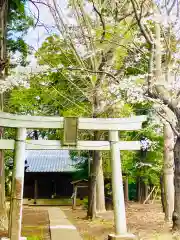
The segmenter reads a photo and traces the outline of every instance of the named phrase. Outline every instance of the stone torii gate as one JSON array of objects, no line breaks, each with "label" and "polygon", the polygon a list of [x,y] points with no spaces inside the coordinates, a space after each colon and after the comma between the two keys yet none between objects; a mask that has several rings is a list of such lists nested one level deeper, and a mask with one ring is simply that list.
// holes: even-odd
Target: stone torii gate
[{"label": "stone torii gate", "polygon": [[11,240],[21,240],[21,234],[22,209],[23,199],[24,171],[25,153],[26,149],[50,149],[59,150],[63,149],[74,150],[111,150],[112,181],[115,228],[115,234],[110,234],[108,239],[134,239],[134,235],[128,234],[127,229],[125,208],[124,197],[121,165],[120,152],[122,150],[140,150],[141,146],[139,141],[119,141],[119,131],[139,130],[142,126],[142,122],[146,120],[146,116],[139,116],[127,118],[95,118],[97,119],[89,118],[79,118],[78,121],[77,129],[82,130],[88,130],[97,131],[102,130],[109,131],[109,141],[77,141],[76,145],[63,146],[59,140],[26,140],[26,129],[64,129],[66,120],[62,117],[27,116],[19,115],[13,115],[8,113],[0,112],[0,126],[7,127],[16,128],[16,139],[12,140],[6,140],[4,139],[0,140],[0,149],[10,149],[15,151],[14,158],[14,162],[12,186],[12,199],[10,209],[10,223],[9,236]]}]

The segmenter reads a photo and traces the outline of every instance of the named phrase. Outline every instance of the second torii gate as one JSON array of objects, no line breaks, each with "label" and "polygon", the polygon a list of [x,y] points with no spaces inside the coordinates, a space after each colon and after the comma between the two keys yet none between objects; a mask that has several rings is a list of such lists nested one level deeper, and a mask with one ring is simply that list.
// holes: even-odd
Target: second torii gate
[{"label": "second torii gate", "polygon": [[127,229],[125,208],[123,186],[121,165],[120,152],[122,150],[141,150],[140,142],[136,141],[119,141],[119,131],[130,130],[141,130],[142,122],[146,120],[146,116],[139,116],[128,118],[110,118],[106,119],[100,118],[95,119],[91,118],[78,118],[78,129],[83,130],[95,130],[93,131],[104,130],[109,131],[109,141],[78,141],[76,146],[63,146],[59,140],[26,140],[26,129],[64,129],[64,118],[60,117],[27,116],[10,114],[1,112],[0,115],[0,126],[5,127],[17,128],[16,140],[0,140],[0,149],[10,149],[15,151],[12,187],[12,195],[9,231],[11,240],[20,240],[21,232],[22,211],[23,197],[24,172],[25,150],[28,149],[51,149],[85,150],[111,150],[112,181],[115,228],[115,234],[110,234],[108,239],[134,239],[134,235],[127,233]]}]

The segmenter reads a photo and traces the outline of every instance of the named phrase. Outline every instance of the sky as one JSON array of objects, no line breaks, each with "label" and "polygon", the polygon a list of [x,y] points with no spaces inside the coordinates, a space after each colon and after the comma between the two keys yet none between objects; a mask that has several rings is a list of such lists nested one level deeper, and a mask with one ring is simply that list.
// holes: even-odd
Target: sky
[{"label": "sky", "polygon": [[[34,5],[32,2],[28,1],[26,7],[27,14],[33,17],[37,23],[36,27],[32,28],[29,29],[27,34],[24,37],[25,42],[27,43],[32,50],[35,49],[31,53],[27,58],[27,60],[29,63],[29,67],[33,70],[37,68],[38,67],[37,60],[34,55],[35,52],[39,49],[46,38],[54,33],[60,34],[60,33],[57,29],[56,25],[51,12],[50,11],[49,7],[41,3],[45,3],[49,5],[53,8],[54,8],[54,6],[53,1],[55,1],[57,5],[57,7],[61,12],[61,16],[63,16],[63,21],[67,23],[68,24],[72,24],[74,25],[76,21],[75,21],[74,17],[70,14],[68,7],[67,9],[68,0],[36,0]],[[17,52],[11,59],[12,63],[14,60],[16,63],[19,58],[20,53]],[[86,7],[85,5],[86,11],[91,11],[91,9],[88,4]],[[39,21],[37,22],[36,20],[38,17]]]},{"label": "sky", "polygon": [[[26,9],[27,13],[35,19],[35,23],[38,15],[39,13],[39,20],[37,26],[34,28],[30,28],[27,34],[24,38],[25,42],[31,47],[33,47],[35,51],[39,48],[47,37],[51,34],[56,33],[56,29],[54,20],[52,15],[48,7],[42,4],[38,3],[37,3],[35,7],[29,0],[26,7]],[[27,57],[27,59],[30,63],[29,65],[32,69],[36,68],[37,64],[37,60],[35,58],[33,54]],[[67,2],[66,0],[54,0],[58,2],[58,4],[64,13],[66,12]],[[52,0],[39,0],[39,2],[49,2],[49,4],[52,4]],[[19,57],[17,52],[15,59]],[[37,6],[39,10],[39,12],[38,13]]]},{"label": "sky", "polygon": [[[55,26],[53,18],[48,7],[42,4],[36,4],[39,10],[39,21],[38,25],[46,25],[44,26],[38,26],[35,28],[31,28],[28,32],[28,33],[24,38],[28,45],[32,46],[33,48],[38,49],[49,34],[55,33]],[[28,2],[27,8],[27,12],[32,16],[36,18],[37,18],[38,14],[38,12],[35,6],[30,2]],[[67,0],[58,0],[58,3],[62,10],[65,12]],[[50,3],[50,5],[52,0],[49,0]],[[47,30],[48,28],[48,32]],[[48,0],[47,1],[45,0],[47,2]]]},{"label": "sky", "polygon": [[[43,26],[38,26],[34,29],[30,29],[25,39],[27,43],[28,44],[36,49],[38,49],[49,34],[56,33],[56,28],[55,23],[53,19],[53,17],[48,7],[42,4],[38,4],[36,1],[36,6],[35,6],[29,1],[28,0],[27,10],[30,15],[36,18],[37,18],[38,14],[37,6],[39,10],[39,24],[41,25],[45,25],[45,27]],[[57,8],[61,10],[61,15],[63,16],[64,22],[67,22],[68,24],[72,24],[74,25],[76,21],[75,21],[74,17],[69,14],[69,10],[67,8],[68,0],[54,0],[57,4]],[[86,11],[87,12],[88,12],[92,15],[92,8],[91,4],[86,3],[84,7]],[[38,0],[39,2],[43,2],[47,3],[54,8],[53,1],[53,0]]]}]

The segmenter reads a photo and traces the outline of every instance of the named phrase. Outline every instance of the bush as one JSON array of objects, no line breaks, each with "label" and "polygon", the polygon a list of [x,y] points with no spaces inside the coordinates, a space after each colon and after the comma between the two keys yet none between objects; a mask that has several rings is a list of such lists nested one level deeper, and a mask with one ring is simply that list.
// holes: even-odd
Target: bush
[{"label": "bush", "polygon": [[83,199],[83,203],[81,204],[83,204],[83,208],[88,209],[88,198],[87,197]]}]

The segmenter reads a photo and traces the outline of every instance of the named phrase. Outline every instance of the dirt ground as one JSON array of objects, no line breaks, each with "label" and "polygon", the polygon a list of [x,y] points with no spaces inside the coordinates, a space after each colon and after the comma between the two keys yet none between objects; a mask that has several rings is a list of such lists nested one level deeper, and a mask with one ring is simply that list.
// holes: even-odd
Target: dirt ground
[{"label": "dirt ground", "polygon": [[[50,240],[49,223],[49,219],[48,212],[45,208],[37,207],[28,207],[24,206],[23,210],[22,229],[22,236],[30,237],[34,237],[34,239],[41,240]],[[5,233],[0,233],[0,237],[3,236],[7,236],[7,234]]]},{"label": "dirt ground", "polygon": [[[164,222],[164,215],[162,212],[160,203],[152,204],[146,204],[146,205],[134,203],[129,203],[126,207],[127,217],[128,231],[138,236],[138,240],[169,240],[173,239],[180,240],[180,237],[172,238],[171,225]],[[82,236],[83,240],[107,240],[108,233],[114,233],[114,226],[113,215],[112,211],[108,211],[100,216],[93,222],[86,219],[86,210],[79,208],[73,211],[70,207],[60,207],[65,213],[70,221],[76,226]],[[32,237],[37,237],[38,240],[50,240],[49,225],[49,220],[47,208],[43,207],[36,207],[24,207],[23,211],[22,234],[23,236]]]},{"label": "dirt ground", "polygon": [[22,236],[30,237],[31,236],[35,236],[39,238],[38,240],[50,240],[49,221],[49,217],[47,209],[46,209],[42,207],[24,207],[23,211],[22,228]]},{"label": "dirt ground", "polygon": [[[129,203],[126,207],[127,213],[127,217],[128,231],[135,234],[137,238],[142,240],[146,239],[150,240],[152,239],[161,240],[168,240],[173,239],[171,231],[171,224],[164,223],[164,215],[162,212],[160,203],[152,204],[146,204],[146,205],[134,203]],[[106,240],[109,233],[114,233],[113,215],[112,211],[109,211],[100,215],[102,216],[93,222],[86,219],[86,211],[81,208],[79,208],[73,211],[67,207],[62,208],[68,217],[77,228],[80,232],[84,240]],[[180,239],[176,237],[175,239]]]}]

